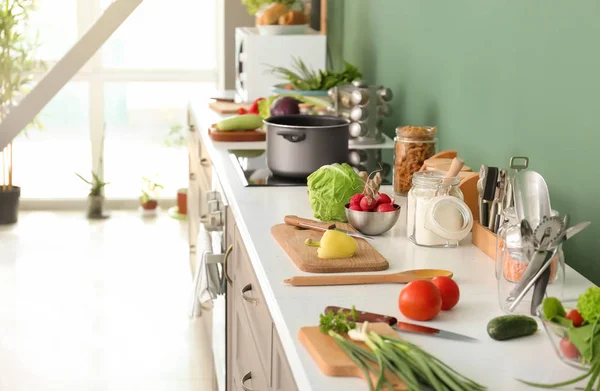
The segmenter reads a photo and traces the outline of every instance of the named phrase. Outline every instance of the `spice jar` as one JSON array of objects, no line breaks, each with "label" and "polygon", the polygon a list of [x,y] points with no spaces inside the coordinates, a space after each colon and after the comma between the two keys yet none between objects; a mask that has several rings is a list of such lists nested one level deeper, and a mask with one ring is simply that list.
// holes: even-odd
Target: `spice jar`
[{"label": "spice jar", "polygon": [[406,195],[412,186],[412,180],[413,174],[421,169],[423,162],[431,157],[435,154],[437,141],[436,134],[438,128],[434,127],[405,126],[396,129],[394,165],[394,176],[393,185],[395,194]]},{"label": "spice jar", "polygon": [[445,178],[443,174],[436,172],[416,172],[412,177],[413,186],[408,195],[407,212],[407,234],[410,240],[417,245],[431,247],[457,247],[460,241],[468,235],[472,227],[473,217],[469,208],[463,200],[463,194],[459,187],[460,177]]}]

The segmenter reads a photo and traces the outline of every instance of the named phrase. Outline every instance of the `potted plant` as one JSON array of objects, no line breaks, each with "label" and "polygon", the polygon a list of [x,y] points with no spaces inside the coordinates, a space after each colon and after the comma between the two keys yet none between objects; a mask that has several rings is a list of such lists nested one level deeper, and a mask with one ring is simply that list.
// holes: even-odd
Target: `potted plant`
[{"label": "potted plant", "polygon": [[106,218],[103,212],[104,197],[103,193],[104,187],[110,183],[102,181],[96,173],[92,171],[92,179],[91,181],[76,173],[78,177],[91,186],[90,192],[88,196],[88,210],[87,217],[91,219],[97,219]]},{"label": "potted plant", "polygon": [[[35,8],[35,0],[4,0],[0,8],[0,122],[10,110],[28,90],[31,86],[34,71],[44,67],[43,63],[35,60],[35,52],[39,45],[36,39],[28,37],[25,33],[30,17]],[[18,218],[18,208],[21,189],[13,184],[13,147],[12,142],[0,152],[1,157],[0,166],[2,173],[0,177],[0,224],[11,224],[16,222]],[[35,118],[31,125],[41,127],[40,122]]]},{"label": "potted plant", "polygon": [[149,178],[143,177],[142,180],[144,181],[145,187],[141,190],[140,203],[143,210],[148,211],[153,211],[157,209],[158,203],[157,199],[160,191],[164,189],[163,185],[160,184]]},{"label": "potted plant", "polygon": [[[178,148],[182,148],[186,146],[187,140],[185,135],[183,131],[183,126],[179,124],[175,124],[170,128],[169,132],[165,141],[165,145],[169,147]],[[184,217],[187,213],[187,188],[180,188],[177,192],[177,206],[169,210],[170,214]]]}]

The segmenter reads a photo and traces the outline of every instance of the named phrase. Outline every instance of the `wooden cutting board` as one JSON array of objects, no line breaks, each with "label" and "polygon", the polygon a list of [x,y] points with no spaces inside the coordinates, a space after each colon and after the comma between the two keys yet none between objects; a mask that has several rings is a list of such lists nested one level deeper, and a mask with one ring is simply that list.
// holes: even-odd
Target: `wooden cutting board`
[{"label": "wooden cutting board", "polygon": [[217,130],[214,124],[209,128],[209,136],[213,141],[218,142],[257,142],[266,140],[266,134],[264,131],[256,130],[244,130],[221,131]]},{"label": "wooden cutting board", "polygon": [[239,103],[227,101],[211,101],[209,104],[209,108],[216,112],[220,114],[238,114],[238,109],[241,108],[248,110],[251,104],[247,103]]},{"label": "wooden cutting board", "polygon": [[[299,269],[306,272],[317,273],[363,272],[368,271],[381,271],[389,268],[389,264],[386,259],[365,240],[355,238],[359,248],[353,257],[344,259],[320,259],[317,255],[317,248],[306,246],[304,243],[307,237],[314,241],[320,241],[323,232],[313,230],[303,229],[291,225],[283,224],[272,226],[271,231],[274,238],[286,252]],[[337,228],[354,231],[354,229],[348,224],[336,223]]]},{"label": "wooden cutting board", "polygon": [[[357,377],[364,378],[364,374],[345,353],[341,350],[332,337],[321,332],[319,327],[304,327],[300,329],[298,337],[300,341],[307,350],[322,372],[327,376],[340,377]],[[387,323],[371,323],[368,328],[382,335],[393,337],[398,337],[398,335]],[[383,389],[389,391],[403,391],[408,389],[405,384],[400,378],[393,374],[388,372],[385,377],[394,385],[393,390],[386,388]],[[355,344],[367,349],[364,343],[352,341]],[[372,375],[372,381],[376,380]]]}]

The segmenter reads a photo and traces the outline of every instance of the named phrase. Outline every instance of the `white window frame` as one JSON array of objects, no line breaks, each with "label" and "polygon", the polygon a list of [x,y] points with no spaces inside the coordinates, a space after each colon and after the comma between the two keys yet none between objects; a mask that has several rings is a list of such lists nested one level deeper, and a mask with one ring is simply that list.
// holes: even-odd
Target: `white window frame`
[{"label": "white window frame", "polygon": [[[216,85],[222,80],[224,72],[224,65],[219,59],[219,48],[222,44],[225,23],[219,15],[225,15],[231,12],[225,5],[223,0],[201,0],[205,1],[216,1],[216,25],[215,38],[220,44],[216,45],[215,55],[217,59],[215,69],[202,70],[182,69],[158,69],[154,70],[125,68],[121,69],[102,67],[102,47],[92,57],[77,73],[70,81],[89,83],[89,123],[92,158],[92,169],[103,179],[104,164],[99,160],[103,153],[102,148],[105,135],[104,100],[106,83],[115,82],[180,82],[201,83],[212,82]],[[77,24],[78,40],[82,37],[99,17],[102,13],[101,0],[77,0]],[[47,209],[58,210],[73,209],[74,205],[79,205],[83,200],[22,199],[20,208],[26,210]],[[140,205],[136,198],[130,199],[117,199],[109,200],[108,207],[115,209],[130,209]],[[51,69],[55,63],[47,62],[47,69]],[[40,70],[36,76],[42,76],[44,71]],[[193,34],[193,28],[190,28],[190,34]]]}]

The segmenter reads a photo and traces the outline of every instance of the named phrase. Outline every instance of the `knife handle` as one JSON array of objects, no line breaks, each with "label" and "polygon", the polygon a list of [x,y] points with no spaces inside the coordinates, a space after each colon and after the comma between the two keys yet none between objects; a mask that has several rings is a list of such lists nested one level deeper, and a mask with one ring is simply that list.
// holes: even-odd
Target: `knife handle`
[{"label": "knife handle", "polygon": [[[363,322],[367,321],[373,323],[377,323],[381,322],[389,324],[391,326],[395,325],[398,322],[396,318],[388,316],[356,310],[358,315],[358,319],[353,319],[353,321],[358,322]],[[342,310],[344,314],[351,311],[351,309],[347,308],[333,306],[329,306],[325,308],[324,313],[328,313],[330,310],[336,313],[340,310]]]},{"label": "knife handle", "polygon": [[336,225],[331,223],[315,221],[315,220],[306,219],[293,215],[289,215],[284,217],[284,222],[289,225],[296,226],[302,228],[312,229],[316,230],[323,231],[336,228]]}]

